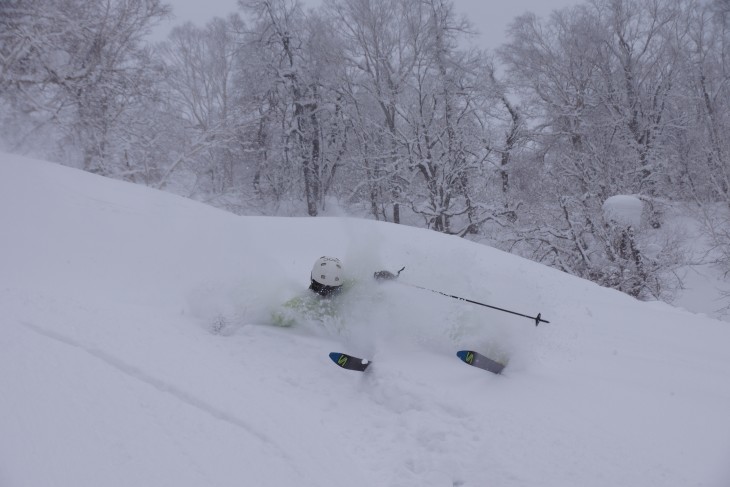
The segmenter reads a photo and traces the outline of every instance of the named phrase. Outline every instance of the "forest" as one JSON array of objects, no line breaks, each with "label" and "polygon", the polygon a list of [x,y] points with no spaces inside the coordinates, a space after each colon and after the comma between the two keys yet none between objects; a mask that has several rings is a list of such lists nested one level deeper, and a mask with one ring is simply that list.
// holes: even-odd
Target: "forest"
[{"label": "forest", "polygon": [[[315,8],[306,8],[295,0],[238,0],[238,10],[201,26],[188,23],[176,26],[164,42],[150,42],[150,30],[172,12],[161,0],[5,0],[0,3],[0,147],[9,152],[31,154],[97,174],[165,190],[242,215],[318,216],[343,214],[420,227],[491,245],[642,299],[670,299],[682,282],[676,270],[698,258],[686,251],[687,238],[674,224],[677,211],[695,217],[711,250],[701,258],[730,273],[730,0],[589,0],[542,18],[528,13],[512,20],[504,43],[493,51],[476,49],[467,42],[479,26],[459,15],[450,0],[325,0]],[[635,215],[619,215],[628,202]]]}]

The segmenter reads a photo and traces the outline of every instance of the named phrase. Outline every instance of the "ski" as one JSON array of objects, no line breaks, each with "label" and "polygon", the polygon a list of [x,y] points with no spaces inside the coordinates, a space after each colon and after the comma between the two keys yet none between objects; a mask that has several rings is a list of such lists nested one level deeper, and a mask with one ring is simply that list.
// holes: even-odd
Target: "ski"
[{"label": "ski", "polygon": [[370,363],[367,359],[363,359],[346,354],[337,352],[333,352],[329,354],[330,359],[337,365],[343,369],[359,371],[365,371]]},{"label": "ski", "polygon": [[464,362],[469,365],[483,369],[496,374],[500,374],[505,367],[505,365],[476,352],[467,350],[464,350],[457,352],[457,356]]}]

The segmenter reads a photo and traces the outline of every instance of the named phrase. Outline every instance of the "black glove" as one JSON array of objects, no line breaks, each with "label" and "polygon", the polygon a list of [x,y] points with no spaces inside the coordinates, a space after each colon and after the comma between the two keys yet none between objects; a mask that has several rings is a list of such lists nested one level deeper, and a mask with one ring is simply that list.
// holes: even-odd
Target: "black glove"
[{"label": "black glove", "polygon": [[381,270],[383,271],[378,271],[374,273],[374,278],[379,281],[384,280],[393,280],[397,278],[398,276],[386,270]]}]

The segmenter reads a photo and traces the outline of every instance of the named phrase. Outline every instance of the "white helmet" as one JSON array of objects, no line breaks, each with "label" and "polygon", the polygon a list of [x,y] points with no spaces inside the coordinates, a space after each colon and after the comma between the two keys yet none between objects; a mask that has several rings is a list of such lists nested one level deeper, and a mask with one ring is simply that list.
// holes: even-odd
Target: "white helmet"
[{"label": "white helmet", "polygon": [[324,286],[333,287],[340,287],[343,283],[343,265],[339,259],[332,257],[323,256],[315,262],[311,274],[311,279],[315,282]]}]

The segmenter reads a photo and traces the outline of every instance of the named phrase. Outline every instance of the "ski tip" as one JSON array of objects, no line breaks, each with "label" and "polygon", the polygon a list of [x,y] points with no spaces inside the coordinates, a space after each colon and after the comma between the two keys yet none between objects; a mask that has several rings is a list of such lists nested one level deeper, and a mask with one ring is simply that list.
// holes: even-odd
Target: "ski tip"
[{"label": "ski tip", "polygon": [[343,354],[338,352],[332,352],[330,353],[329,354],[329,358],[334,362],[339,365],[339,361],[340,361]]},{"label": "ski tip", "polygon": [[457,357],[458,357],[463,361],[469,364],[473,362],[475,352],[474,351],[466,350],[461,350],[456,353]]},{"label": "ski tip", "polygon": [[344,369],[361,371],[361,372],[366,370],[370,364],[369,360],[356,357],[343,353],[337,352],[328,353],[330,358],[335,364]]}]

